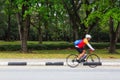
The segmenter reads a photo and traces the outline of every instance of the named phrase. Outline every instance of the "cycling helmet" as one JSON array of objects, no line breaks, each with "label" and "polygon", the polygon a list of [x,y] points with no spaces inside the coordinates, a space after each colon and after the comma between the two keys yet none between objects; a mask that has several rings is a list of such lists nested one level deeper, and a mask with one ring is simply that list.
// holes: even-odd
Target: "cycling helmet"
[{"label": "cycling helmet", "polygon": [[86,33],[85,38],[92,38],[91,35],[87,34]]}]

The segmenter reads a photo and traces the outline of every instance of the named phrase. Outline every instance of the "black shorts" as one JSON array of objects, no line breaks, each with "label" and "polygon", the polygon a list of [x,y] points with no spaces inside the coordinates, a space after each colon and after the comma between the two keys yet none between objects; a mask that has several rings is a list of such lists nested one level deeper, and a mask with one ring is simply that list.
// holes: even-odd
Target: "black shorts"
[{"label": "black shorts", "polygon": [[84,49],[85,48],[76,48],[76,50],[80,53],[82,53]]}]

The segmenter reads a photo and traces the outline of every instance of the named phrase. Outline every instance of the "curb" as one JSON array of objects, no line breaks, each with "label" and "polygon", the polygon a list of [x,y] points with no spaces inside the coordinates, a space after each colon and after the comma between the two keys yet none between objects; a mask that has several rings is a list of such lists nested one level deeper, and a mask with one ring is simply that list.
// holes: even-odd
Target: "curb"
[{"label": "curb", "polygon": [[64,62],[0,62],[0,66],[64,66],[65,65]]},{"label": "curb", "polygon": [[102,66],[120,66],[120,62],[104,62],[103,61]]},{"label": "curb", "polygon": [[[67,66],[66,62],[0,62],[0,66]],[[101,63],[97,63],[98,66],[120,66],[120,62],[103,62]],[[87,63],[88,64],[86,65],[86,63],[82,63],[84,64],[82,65],[85,66],[92,65],[96,65],[92,63]]]}]

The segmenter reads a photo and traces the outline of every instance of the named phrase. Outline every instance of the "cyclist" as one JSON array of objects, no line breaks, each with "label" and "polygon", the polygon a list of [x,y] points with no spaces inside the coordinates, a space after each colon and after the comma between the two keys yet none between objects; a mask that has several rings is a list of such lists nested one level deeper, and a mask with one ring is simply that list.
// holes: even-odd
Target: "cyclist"
[{"label": "cyclist", "polygon": [[84,62],[85,60],[81,58],[85,55],[86,51],[84,48],[86,44],[90,49],[91,52],[95,50],[89,43],[90,39],[92,38],[91,35],[87,34],[86,34],[84,39],[83,39],[76,45],[75,46],[76,50],[80,53],[77,58],[77,61],[80,62]]}]

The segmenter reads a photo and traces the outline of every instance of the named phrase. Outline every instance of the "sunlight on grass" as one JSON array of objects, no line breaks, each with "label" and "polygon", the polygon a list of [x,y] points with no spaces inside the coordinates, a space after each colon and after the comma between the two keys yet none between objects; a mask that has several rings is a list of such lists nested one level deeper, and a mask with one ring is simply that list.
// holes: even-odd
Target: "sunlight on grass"
[{"label": "sunlight on grass", "polygon": [[[19,41],[0,41],[0,45],[20,45],[21,42]],[[63,41],[44,41],[43,44],[64,44],[69,42]],[[28,44],[39,44],[39,42],[37,41],[27,41]]]},{"label": "sunlight on grass", "polygon": [[[78,52],[76,50],[72,49],[68,50],[70,49],[65,49],[67,50],[45,50],[33,51],[30,53],[21,53],[18,51],[2,51],[0,52],[0,56],[1,60],[3,58],[11,58],[26,59],[36,59],[49,58],[49,59],[54,58],[59,58],[60,60],[60,58],[64,59],[70,54],[77,54]],[[115,59],[120,59],[120,51],[120,50],[117,50],[118,53],[119,51],[119,53],[115,54],[112,54],[108,53],[108,51],[104,49],[100,50],[96,50],[94,53],[98,55],[100,58]]]},{"label": "sunlight on grass", "polygon": [[120,59],[120,49],[117,50],[117,53],[112,53],[114,54],[108,53],[108,50],[104,49],[99,49],[94,52],[94,53],[101,57],[101,58],[114,59]]}]

